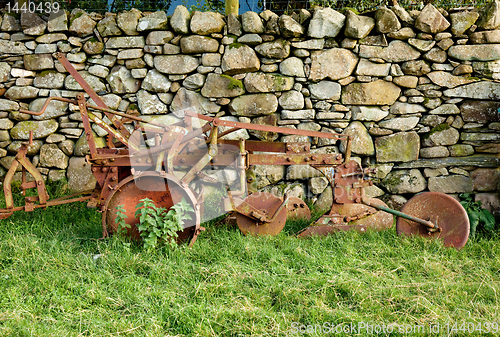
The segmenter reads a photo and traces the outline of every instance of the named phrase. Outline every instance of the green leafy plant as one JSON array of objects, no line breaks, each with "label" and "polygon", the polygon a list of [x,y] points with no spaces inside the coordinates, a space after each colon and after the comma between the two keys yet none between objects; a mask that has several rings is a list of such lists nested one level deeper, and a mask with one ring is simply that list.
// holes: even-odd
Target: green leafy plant
[{"label": "green leafy plant", "polygon": [[473,201],[473,198],[471,194],[460,194],[460,198],[463,199],[460,203],[465,209],[468,215],[470,223],[470,237],[473,238],[476,236],[476,233],[481,231],[487,234],[493,234],[495,227],[495,219],[493,215],[487,210],[483,208],[480,201]]},{"label": "green leafy plant", "polygon": [[[176,239],[178,236],[177,232],[183,230],[184,221],[192,219],[189,213],[193,211],[192,207],[184,198],[178,203],[174,205],[168,210],[165,208],[157,207],[152,200],[144,197],[136,207],[135,217],[139,219],[138,229],[142,238],[146,249],[151,249],[164,244],[173,248],[177,247]],[[123,205],[116,206],[117,212],[117,216],[115,220],[118,225],[117,233],[122,237],[130,227],[125,221],[127,217],[124,212]]]}]

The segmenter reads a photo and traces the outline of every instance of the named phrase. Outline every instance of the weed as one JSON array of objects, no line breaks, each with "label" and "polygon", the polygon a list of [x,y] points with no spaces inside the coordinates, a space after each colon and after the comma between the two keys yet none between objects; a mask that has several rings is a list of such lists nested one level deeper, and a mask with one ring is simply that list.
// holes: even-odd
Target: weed
[{"label": "weed", "polygon": [[[176,239],[178,236],[177,232],[184,230],[183,224],[185,220],[190,220],[192,219],[189,213],[194,211],[191,206],[184,198],[178,203],[172,206],[170,210],[161,207],[157,207],[152,200],[144,197],[136,207],[135,217],[140,219],[137,227],[140,232],[140,236],[143,238],[144,248],[150,250],[158,247],[164,244],[173,248],[177,247]],[[117,216],[115,220],[118,225],[118,230],[119,234],[124,234],[131,226],[125,222],[126,217],[122,204],[116,207],[117,212]]]},{"label": "weed", "polygon": [[463,199],[460,203],[465,209],[468,215],[470,223],[470,238],[475,238],[477,233],[482,233],[487,236],[491,236],[495,230],[495,219],[493,215],[486,209],[482,208],[481,201],[473,201],[473,194],[460,194],[460,198]]}]

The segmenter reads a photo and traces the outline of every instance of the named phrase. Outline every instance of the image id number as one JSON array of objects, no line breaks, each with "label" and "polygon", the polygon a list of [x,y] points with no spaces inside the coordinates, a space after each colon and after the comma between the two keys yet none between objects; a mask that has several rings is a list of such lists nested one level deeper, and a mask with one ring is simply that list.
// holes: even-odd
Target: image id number
[{"label": "image id number", "polygon": [[50,1],[37,3],[29,1],[29,3],[25,2],[21,6],[16,2],[12,7],[10,3],[7,3],[6,8],[9,13],[13,12],[16,13],[22,12],[20,13],[40,13],[40,14],[44,13],[48,14],[53,13],[58,13],[60,9],[59,3],[55,2],[48,2]]}]

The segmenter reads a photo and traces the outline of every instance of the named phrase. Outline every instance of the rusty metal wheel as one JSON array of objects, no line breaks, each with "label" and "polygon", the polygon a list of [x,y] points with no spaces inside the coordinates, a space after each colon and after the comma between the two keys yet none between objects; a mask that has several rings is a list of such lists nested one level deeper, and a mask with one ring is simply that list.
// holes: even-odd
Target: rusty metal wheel
[{"label": "rusty metal wheel", "polygon": [[287,205],[287,220],[310,220],[311,218],[311,213],[309,208],[305,202],[301,199],[296,197],[290,197],[288,202]]},{"label": "rusty metal wheel", "polygon": [[428,192],[417,195],[412,198],[402,207],[401,212],[424,220],[437,221],[439,230],[431,233],[426,226],[417,223],[413,221],[398,217],[396,227],[398,235],[416,235],[425,237],[441,239],[446,247],[454,247],[458,250],[462,248],[466,243],[468,239],[470,228],[469,220],[466,211],[456,199],[443,193],[435,192]]},{"label": "rusty metal wheel", "polygon": [[155,172],[146,172],[135,178],[132,176],[126,178],[115,188],[115,192],[108,197],[105,206],[107,211],[103,213],[103,221],[107,226],[108,230],[112,232],[116,232],[118,226],[115,222],[116,216],[116,207],[122,204],[127,217],[126,222],[132,227],[127,231],[131,237],[138,240],[140,239],[140,234],[137,228],[138,220],[135,216],[136,206],[141,199],[148,198],[152,200],[157,207],[162,207],[168,209],[180,201],[184,198],[192,207],[195,211],[190,213],[192,220],[185,221],[183,231],[178,232],[178,243],[191,241],[196,235],[198,231],[200,219],[200,215],[199,208],[196,208],[196,199],[192,191],[188,188],[183,188],[178,179],[170,175],[166,175],[162,176]]},{"label": "rusty metal wheel", "polygon": [[[287,215],[287,208],[283,207],[272,222],[261,222],[237,212],[236,217],[236,221],[239,228],[244,235],[268,235],[275,236],[279,234],[285,226]],[[270,193],[264,192],[258,192],[247,196],[241,204],[237,207],[237,211],[242,210],[249,206],[262,212],[265,213],[268,218],[271,218],[281,205],[283,203],[283,199],[277,197]]]}]

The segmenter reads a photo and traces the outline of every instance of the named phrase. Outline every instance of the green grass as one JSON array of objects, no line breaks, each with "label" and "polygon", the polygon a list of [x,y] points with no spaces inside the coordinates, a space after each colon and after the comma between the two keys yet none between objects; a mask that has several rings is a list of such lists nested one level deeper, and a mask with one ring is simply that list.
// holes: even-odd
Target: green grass
[{"label": "green grass", "polygon": [[[439,242],[398,237],[394,230],[363,235],[353,232],[336,234],[325,238],[297,239],[290,235],[299,225],[291,224],[277,237],[244,237],[236,228],[212,225],[201,235],[193,248],[182,246],[174,251],[165,249],[149,252],[134,244],[129,251],[117,238],[101,240],[100,214],[82,204],[71,204],[28,213],[18,213],[0,222],[0,336],[295,336],[293,327],[326,323],[331,325],[365,322],[372,324],[393,324],[396,328],[419,325],[440,324],[440,335],[447,335],[444,324],[500,322],[500,242],[498,238],[471,241],[460,251],[443,247]],[[481,335],[459,332],[459,335]],[[368,335],[363,332],[348,335]],[[312,337],[323,334],[305,334]],[[409,335],[394,333],[390,336]]]}]

